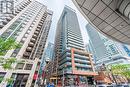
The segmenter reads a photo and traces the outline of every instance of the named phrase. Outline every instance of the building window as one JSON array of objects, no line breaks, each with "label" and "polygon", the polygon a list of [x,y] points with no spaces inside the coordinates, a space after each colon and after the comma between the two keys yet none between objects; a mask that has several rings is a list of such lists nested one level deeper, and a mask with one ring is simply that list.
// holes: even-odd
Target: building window
[{"label": "building window", "polygon": [[16,67],[16,69],[23,69],[24,65],[24,63],[18,63]]},{"label": "building window", "polygon": [[31,70],[32,68],[32,64],[26,64],[25,70]]},{"label": "building window", "polygon": [[6,73],[2,72],[0,72],[0,84],[2,82]]}]

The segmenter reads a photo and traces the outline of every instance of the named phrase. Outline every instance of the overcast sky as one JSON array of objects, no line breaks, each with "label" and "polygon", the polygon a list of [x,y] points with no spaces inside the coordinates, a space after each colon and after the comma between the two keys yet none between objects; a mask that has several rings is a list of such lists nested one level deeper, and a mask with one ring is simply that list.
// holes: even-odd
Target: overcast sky
[{"label": "overcast sky", "polygon": [[85,28],[85,25],[88,23],[80,13],[74,5],[71,0],[36,0],[39,1],[48,7],[48,9],[49,9],[53,11],[53,15],[52,22],[49,34],[48,41],[49,42],[55,43],[54,42],[54,40],[56,28],[58,20],[62,12],[65,5],[66,5],[76,10],[77,16],[78,16],[79,24],[81,29],[82,37],[83,35],[84,44],[88,43],[88,37],[87,32]]}]

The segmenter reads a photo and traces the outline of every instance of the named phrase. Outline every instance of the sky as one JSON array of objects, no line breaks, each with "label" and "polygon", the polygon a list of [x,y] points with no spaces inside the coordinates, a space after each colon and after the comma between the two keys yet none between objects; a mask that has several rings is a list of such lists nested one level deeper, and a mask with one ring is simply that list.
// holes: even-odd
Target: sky
[{"label": "sky", "polygon": [[81,31],[83,39],[85,46],[87,44],[89,39],[88,36],[87,32],[85,28],[86,24],[88,23],[86,19],[85,21],[85,19],[82,15],[81,13],[80,15],[80,13],[75,6],[71,0],[36,0],[42,3],[47,6],[48,9],[53,11],[52,23],[51,26],[48,39],[48,42],[50,42],[54,43],[55,33],[57,25],[57,23],[62,12],[65,5],[66,5],[74,9],[75,10],[76,10],[77,15]]}]

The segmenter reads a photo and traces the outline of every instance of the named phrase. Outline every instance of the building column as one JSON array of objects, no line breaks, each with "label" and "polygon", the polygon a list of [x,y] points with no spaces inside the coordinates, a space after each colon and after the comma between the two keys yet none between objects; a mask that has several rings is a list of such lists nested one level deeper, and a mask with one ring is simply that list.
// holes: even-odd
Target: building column
[{"label": "building column", "polygon": [[95,71],[92,59],[92,55],[90,54],[89,53],[89,58],[91,65],[93,71],[95,72]]},{"label": "building column", "polygon": [[71,48],[71,56],[72,60],[71,58],[72,68],[72,72],[74,75],[75,71],[75,66],[74,53],[75,49],[73,48]]},{"label": "building column", "polygon": [[31,86],[33,79],[34,74],[39,60],[38,58],[35,58],[34,63],[33,65],[29,76],[25,87],[31,87]]}]

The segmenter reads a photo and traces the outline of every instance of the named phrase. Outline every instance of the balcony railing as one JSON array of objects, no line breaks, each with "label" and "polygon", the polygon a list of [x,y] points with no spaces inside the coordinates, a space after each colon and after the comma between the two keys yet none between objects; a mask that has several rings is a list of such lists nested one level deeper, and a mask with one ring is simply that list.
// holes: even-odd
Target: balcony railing
[{"label": "balcony railing", "polygon": [[35,38],[36,40],[37,36],[36,33],[35,35],[34,33],[33,38]]},{"label": "balcony railing", "polygon": [[32,51],[32,47],[27,47],[27,49],[26,50],[30,52]]},{"label": "balcony railing", "polygon": [[29,52],[25,52],[23,55],[23,56],[28,57],[30,56],[30,53]]},{"label": "balcony railing", "polygon": [[86,67],[91,68],[92,66],[91,65],[83,64],[75,63],[76,66],[81,67]]},{"label": "balcony railing", "polygon": [[31,38],[31,42],[36,42],[36,39],[35,38]]}]

